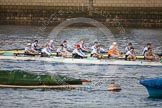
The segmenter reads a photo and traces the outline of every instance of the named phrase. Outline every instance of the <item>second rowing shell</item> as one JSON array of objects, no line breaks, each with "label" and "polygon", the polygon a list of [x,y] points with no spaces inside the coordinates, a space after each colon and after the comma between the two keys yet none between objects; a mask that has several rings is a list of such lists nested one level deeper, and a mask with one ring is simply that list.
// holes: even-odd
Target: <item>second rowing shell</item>
[{"label": "second rowing shell", "polygon": [[130,65],[139,66],[137,65],[142,66],[162,66],[162,63],[155,61],[156,62],[142,61],[144,60],[130,61],[121,60],[111,59],[102,59],[104,60],[100,59],[102,60],[94,59],[88,59],[90,58],[84,59],[76,59],[70,58],[54,57],[27,57],[11,56],[0,56],[0,60],[13,60],[18,61],[16,60],[29,61],[43,61],[55,63],[60,63],[75,64],[90,64],[94,65],[92,64],[101,65]]}]

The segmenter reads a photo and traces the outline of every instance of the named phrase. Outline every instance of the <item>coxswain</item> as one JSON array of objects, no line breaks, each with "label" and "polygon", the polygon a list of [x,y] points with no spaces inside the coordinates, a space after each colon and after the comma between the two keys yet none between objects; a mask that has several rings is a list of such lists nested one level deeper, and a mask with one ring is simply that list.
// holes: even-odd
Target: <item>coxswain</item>
[{"label": "coxswain", "polygon": [[117,47],[116,44],[116,42],[113,42],[113,45],[110,46],[108,53],[108,59],[109,57],[118,58],[120,56],[120,52]]},{"label": "coxswain", "polygon": [[128,44],[125,48],[125,52],[126,54],[129,50],[130,52],[131,47],[133,47],[132,43],[131,42],[129,43]]},{"label": "coxswain", "polygon": [[148,48],[151,48],[151,43],[147,43],[147,44],[146,48],[145,46],[142,52],[143,57],[148,50]]},{"label": "coxswain", "polygon": [[41,47],[38,43],[38,40],[33,40],[35,41],[31,44],[32,48],[33,49],[37,51],[41,52],[42,46]]},{"label": "coxswain", "polygon": [[75,49],[73,50],[72,55],[73,58],[86,58],[86,56],[82,51],[80,45],[77,45]]},{"label": "coxswain", "polygon": [[48,57],[52,55],[52,52],[49,46],[50,45],[47,45],[42,49],[41,53],[41,57]]},{"label": "coxswain", "polygon": [[153,61],[157,58],[160,58],[155,54],[154,53],[152,50],[153,49],[149,47],[147,51],[146,53],[145,51],[144,57],[146,60]]},{"label": "coxswain", "polygon": [[93,57],[102,58],[101,49],[100,50],[100,45],[97,45],[96,48],[93,49],[91,53],[91,57]]},{"label": "coxswain", "polygon": [[38,51],[34,50],[32,47],[31,43],[28,43],[26,47],[25,48],[25,53],[23,54],[28,55],[35,55],[39,54]]},{"label": "coxswain", "polygon": [[131,46],[129,52],[128,50],[125,56],[125,60],[132,60],[130,61],[134,60],[132,61],[136,60],[135,51],[134,53],[134,48],[132,47]]},{"label": "coxswain", "polygon": [[56,56],[66,57],[68,53],[69,52],[65,49],[63,44],[61,44],[57,50],[56,52],[57,52]]}]

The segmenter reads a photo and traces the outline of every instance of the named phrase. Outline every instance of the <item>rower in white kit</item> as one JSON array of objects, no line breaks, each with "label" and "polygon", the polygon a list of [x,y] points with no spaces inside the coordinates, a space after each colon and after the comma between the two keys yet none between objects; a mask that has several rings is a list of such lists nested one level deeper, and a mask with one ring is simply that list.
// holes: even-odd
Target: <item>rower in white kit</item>
[{"label": "rower in white kit", "polygon": [[37,50],[36,52],[36,50],[32,48],[32,44],[30,43],[29,42],[25,48],[25,53],[23,54],[28,55],[35,55],[39,54]]},{"label": "rower in white kit", "polygon": [[41,57],[48,57],[52,55],[52,52],[49,45],[47,45],[42,49],[41,53]]}]

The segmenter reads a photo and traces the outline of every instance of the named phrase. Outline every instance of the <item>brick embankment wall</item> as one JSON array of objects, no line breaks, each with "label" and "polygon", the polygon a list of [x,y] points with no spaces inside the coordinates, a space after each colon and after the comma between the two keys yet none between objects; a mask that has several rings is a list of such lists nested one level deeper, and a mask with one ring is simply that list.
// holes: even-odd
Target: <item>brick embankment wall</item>
[{"label": "brick embankment wall", "polygon": [[48,22],[48,25],[56,25],[60,23],[68,18],[81,17],[87,17],[95,19],[103,23],[107,26],[117,26],[117,22],[121,24],[125,27],[159,27],[157,28],[162,27],[162,0],[93,0],[93,6],[91,6],[89,0],[0,0],[0,24],[12,24],[33,25],[40,25],[45,22]]}]

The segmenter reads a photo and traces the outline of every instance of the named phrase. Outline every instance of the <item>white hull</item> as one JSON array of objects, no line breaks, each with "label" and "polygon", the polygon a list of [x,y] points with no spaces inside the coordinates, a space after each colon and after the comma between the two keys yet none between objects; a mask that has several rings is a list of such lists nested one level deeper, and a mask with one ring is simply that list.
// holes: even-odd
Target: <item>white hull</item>
[{"label": "white hull", "polygon": [[139,60],[135,61],[127,61],[123,60],[109,59],[100,60],[94,59],[77,59],[69,58],[53,57],[26,57],[10,56],[0,56],[0,60],[14,60],[19,61],[17,60],[28,61],[26,60],[33,61],[43,61],[57,63],[61,63],[76,64],[89,64],[104,65],[132,65],[137,66],[135,65],[139,66],[137,65],[142,66],[162,66],[162,63],[158,62],[152,62]]}]

